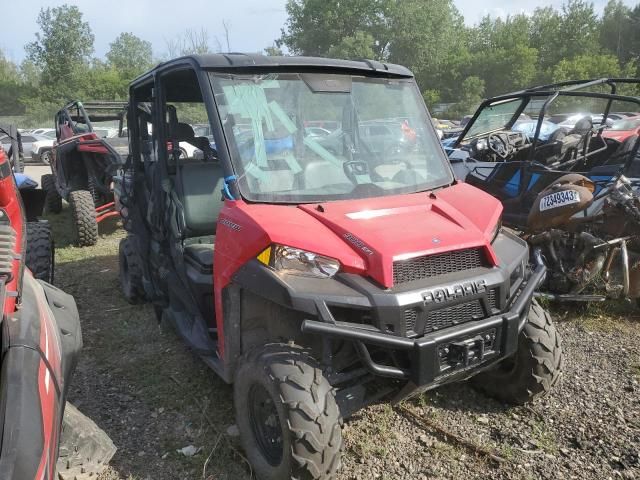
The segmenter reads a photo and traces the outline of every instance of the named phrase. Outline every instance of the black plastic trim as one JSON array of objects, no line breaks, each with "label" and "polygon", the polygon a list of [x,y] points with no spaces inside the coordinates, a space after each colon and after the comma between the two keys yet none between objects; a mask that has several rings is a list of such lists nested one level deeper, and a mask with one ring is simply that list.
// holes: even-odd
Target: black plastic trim
[{"label": "black plastic trim", "polygon": [[[373,331],[333,323],[329,321],[305,320],[301,327],[303,333],[317,334],[337,339],[356,342],[364,364],[372,374],[399,379],[410,379],[418,388],[438,381],[438,345],[472,337],[485,331],[495,329],[499,343],[498,354],[487,360],[493,362],[513,354],[517,349],[518,337],[528,314],[528,310],[534,291],[545,277],[546,267],[542,264],[538,264],[508,311],[483,320],[471,322],[437,332],[415,339],[410,339]],[[389,349],[409,351],[412,366],[408,370],[374,363],[367,351],[363,352],[364,345],[372,345]],[[448,381],[457,377],[447,377]],[[465,369],[460,374],[468,373]]]}]

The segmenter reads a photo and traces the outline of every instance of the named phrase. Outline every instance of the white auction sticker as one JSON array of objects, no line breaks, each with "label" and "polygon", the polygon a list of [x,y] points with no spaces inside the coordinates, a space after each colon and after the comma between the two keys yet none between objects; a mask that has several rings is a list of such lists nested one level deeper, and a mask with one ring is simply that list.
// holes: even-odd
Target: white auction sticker
[{"label": "white auction sticker", "polygon": [[575,190],[567,190],[563,191],[557,192],[544,196],[540,201],[540,211],[543,211],[560,207],[571,204],[579,203],[580,199],[579,192]]}]

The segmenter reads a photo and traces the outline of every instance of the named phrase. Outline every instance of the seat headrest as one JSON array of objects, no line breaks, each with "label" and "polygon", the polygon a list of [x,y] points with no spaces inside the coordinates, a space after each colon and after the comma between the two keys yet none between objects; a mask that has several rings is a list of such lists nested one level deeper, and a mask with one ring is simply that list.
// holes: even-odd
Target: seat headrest
[{"label": "seat headrest", "polygon": [[593,123],[591,117],[583,117],[576,123],[573,129],[573,133],[584,134],[588,133],[593,127]]},{"label": "seat headrest", "polygon": [[188,142],[194,138],[195,134],[193,128],[189,124],[183,123],[177,123],[173,131],[170,124],[168,130],[170,133],[170,138],[175,140]]}]

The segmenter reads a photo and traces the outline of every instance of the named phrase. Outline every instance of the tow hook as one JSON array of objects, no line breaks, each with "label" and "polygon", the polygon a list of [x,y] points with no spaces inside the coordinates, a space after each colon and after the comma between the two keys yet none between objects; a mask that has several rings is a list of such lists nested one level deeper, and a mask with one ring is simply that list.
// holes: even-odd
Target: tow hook
[{"label": "tow hook", "polygon": [[485,342],[483,336],[477,336],[470,339],[463,341],[451,343],[449,347],[448,361],[453,364],[461,364],[465,367],[467,367],[473,363],[480,362],[484,359],[485,350],[484,345]]}]

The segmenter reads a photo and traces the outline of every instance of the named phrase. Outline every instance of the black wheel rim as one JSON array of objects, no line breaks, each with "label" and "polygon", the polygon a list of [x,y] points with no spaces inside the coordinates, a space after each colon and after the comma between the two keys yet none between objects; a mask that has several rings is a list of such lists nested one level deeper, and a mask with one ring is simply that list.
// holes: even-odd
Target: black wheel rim
[{"label": "black wheel rim", "polygon": [[249,410],[250,422],[256,442],[262,454],[269,464],[273,466],[277,466],[281,463],[283,455],[283,433],[279,416],[274,401],[266,389],[261,385],[253,385],[249,392],[248,404]]}]

